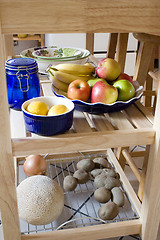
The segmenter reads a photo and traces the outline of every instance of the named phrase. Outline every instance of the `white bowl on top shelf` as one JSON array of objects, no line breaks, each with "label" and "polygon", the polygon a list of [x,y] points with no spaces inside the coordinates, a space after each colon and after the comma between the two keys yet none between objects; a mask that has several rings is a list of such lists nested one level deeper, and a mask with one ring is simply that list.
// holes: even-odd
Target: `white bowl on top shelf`
[{"label": "white bowl on top shelf", "polygon": [[43,58],[44,57],[39,58],[37,55],[37,57],[33,56],[33,54],[32,53],[39,49],[45,49],[48,47],[34,47],[36,48],[31,48],[24,50],[20,53],[20,56],[23,57],[33,58],[37,60],[39,71],[39,73],[46,74],[47,76],[47,72],[46,69],[51,66],[54,65],[56,65],[62,63],[67,63],[82,64],[86,63],[90,54],[90,53],[87,49],[73,48],[78,50],[83,54],[77,54],[77,56],[73,57],[55,58],[49,59],[45,57]]}]

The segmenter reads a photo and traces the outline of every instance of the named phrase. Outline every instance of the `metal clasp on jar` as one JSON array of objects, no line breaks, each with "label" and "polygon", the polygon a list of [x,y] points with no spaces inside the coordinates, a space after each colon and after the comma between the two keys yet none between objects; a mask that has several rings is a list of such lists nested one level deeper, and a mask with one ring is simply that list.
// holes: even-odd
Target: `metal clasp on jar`
[{"label": "metal clasp on jar", "polygon": [[19,81],[20,86],[20,90],[23,92],[27,92],[29,90],[29,86],[28,82],[30,74],[29,71],[25,70],[19,70],[16,74],[17,78]]}]

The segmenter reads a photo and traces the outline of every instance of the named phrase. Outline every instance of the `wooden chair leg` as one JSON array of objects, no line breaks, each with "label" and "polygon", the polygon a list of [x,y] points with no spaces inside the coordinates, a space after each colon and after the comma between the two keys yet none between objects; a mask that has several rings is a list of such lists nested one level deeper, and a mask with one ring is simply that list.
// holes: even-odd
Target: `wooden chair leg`
[{"label": "wooden chair leg", "polygon": [[135,67],[135,71],[133,79],[134,80],[138,81],[140,85],[144,86],[148,72],[149,67],[150,63],[150,60],[152,56],[154,45],[152,43],[148,42],[140,42],[140,45],[138,53]]},{"label": "wooden chair leg", "polygon": [[110,58],[114,59],[115,57],[116,49],[117,45],[118,33],[110,33],[109,38],[108,48],[107,49],[107,53],[106,57],[109,58]]},{"label": "wooden chair leg", "polygon": [[116,56],[115,60],[117,60],[121,66],[121,71],[124,72],[126,57],[127,52],[128,38],[129,34],[127,33],[118,33],[117,45]]},{"label": "wooden chair leg", "polygon": [[[120,63],[122,71],[124,71],[126,56],[127,51],[128,37],[129,34],[127,33],[111,33],[110,35],[108,48],[107,53],[107,57],[115,59]],[[122,153],[122,150],[125,148],[119,148],[118,147],[116,156],[122,168],[123,169],[124,169],[126,161]],[[115,55],[116,53],[116,57]],[[128,151],[128,148],[127,149]]]},{"label": "wooden chair leg", "polygon": [[[145,89],[146,91],[150,90],[149,91],[153,89],[153,79],[148,73],[146,77]],[[144,103],[145,107],[146,107],[150,110],[152,111],[152,96],[146,96],[144,99]],[[155,51],[153,51],[152,54],[150,63],[149,68],[150,71],[154,71],[154,63],[155,55]],[[155,49],[156,48],[152,49],[155,50]]]},{"label": "wooden chair leg", "polygon": [[94,54],[94,33],[86,33],[86,49],[90,51],[91,54]]},{"label": "wooden chair leg", "polygon": [[119,163],[121,166],[123,170],[124,170],[126,162],[126,160],[123,154],[122,153],[122,152],[124,149],[129,150],[129,147],[122,147],[124,148],[120,147],[117,149],[116,158],[118,159]]}]

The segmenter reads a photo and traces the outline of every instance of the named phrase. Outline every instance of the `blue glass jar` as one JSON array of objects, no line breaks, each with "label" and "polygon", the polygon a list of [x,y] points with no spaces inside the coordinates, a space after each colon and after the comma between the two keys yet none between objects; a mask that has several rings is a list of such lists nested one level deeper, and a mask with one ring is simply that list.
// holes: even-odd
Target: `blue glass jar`
[{"label": "blue glass jar", "polygon": [[25,101],[35,97],[39,97],[40,95],[40,85],[38,73],[38,66],[36,60],[31,58],[13,58],[15,59],[10,59],[6,61],[5,67],[6,73],[7,86],[8,98],[9,107],[17,110],[21,110],[21,106]]}]

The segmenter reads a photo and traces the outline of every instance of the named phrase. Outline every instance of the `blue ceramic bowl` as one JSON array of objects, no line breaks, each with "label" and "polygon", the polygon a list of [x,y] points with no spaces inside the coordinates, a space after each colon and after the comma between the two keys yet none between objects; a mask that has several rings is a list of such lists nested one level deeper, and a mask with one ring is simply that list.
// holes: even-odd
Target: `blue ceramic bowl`
[{"label": "blue ceramic bowl", "polygon": [[[76,110],[86,112],[93,114],[101,114],[106,113],[117,112],[125,109],[132,104],[141,98],[143,94],[143,87],[138,85],[140,84],[136,81],[134,81],[134,85],[136,90],[135,95],[136,96],[125,102],[123,101],[117,101],[111,104],[97,103],[93,103],[86,102],[79,100],[72,100],[73,104],[74,102],[75,108]],[[58,92],[58,91],[52,84],[51,88],[54,93],[57,97],[63,97],[67,99],[68,99],[67,97]]]},{"label": "blue ceramic bowl", "polygon": [[[52,136],[57,134],[61,134],[65,132],[70,129],[71,125],[72,127],[73,119],[74,104],[71,100],[61,97],[52,96],[48,97],[41,97],[33,98],[27,101],[26,101],[22,104],[22,108],[25,124],[27,130],[33,133],[44,136]],[[45,102],[48,106],[49,108],[53,106],[54,105],[61,104],[65,105],[68,109],[69,111],[63,114],[58,115],[54,116],[45,116],[32,114],[27,111],[26,110],[27,106],[32,102],[36,100],[39,100]]]}]

